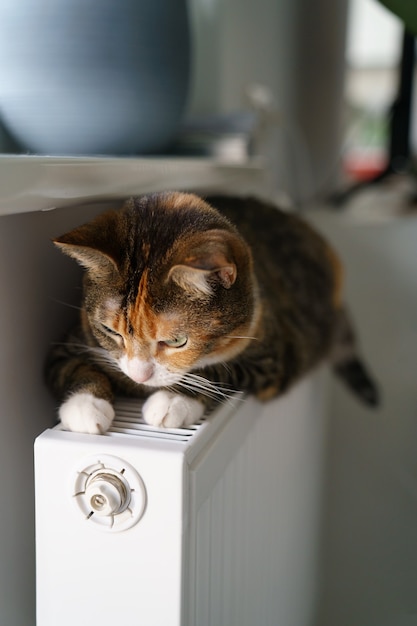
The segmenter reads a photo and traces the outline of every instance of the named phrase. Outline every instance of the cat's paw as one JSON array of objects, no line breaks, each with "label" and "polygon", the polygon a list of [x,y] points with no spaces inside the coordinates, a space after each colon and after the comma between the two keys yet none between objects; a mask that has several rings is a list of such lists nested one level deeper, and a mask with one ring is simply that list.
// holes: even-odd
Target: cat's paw
[{"label": "cat's paw", "polygon": [[170,392],[161,390],[151,395],[144,404],[142,410],[144,419],[147,423],[157,427],[176,428],[189,426],[199,420],[203,414],[204,410],[204,406],[197,400]]},{"label": "cat's paw", "polygon": [[102,434],[108,430],[115,415],[113,407],[107,400],[96,397],[90,393],[86,392],[78,392],[70,396],[59,408],[59,418],[64,429],[76,432],[95,434]]}]

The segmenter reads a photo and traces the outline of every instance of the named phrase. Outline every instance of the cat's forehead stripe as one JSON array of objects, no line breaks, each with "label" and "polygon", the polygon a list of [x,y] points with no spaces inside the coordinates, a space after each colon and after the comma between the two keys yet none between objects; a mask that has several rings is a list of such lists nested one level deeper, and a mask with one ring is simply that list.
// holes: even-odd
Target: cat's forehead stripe
[{"label": "cat's forehead stripe", "polygon": [[148,269],[145,269],[139,281],[135,300],[128,309],[127,323],[130,335],[133,332],[143,337],[152,335],[155,331],[155,315],[147,303],[148,287]]}]

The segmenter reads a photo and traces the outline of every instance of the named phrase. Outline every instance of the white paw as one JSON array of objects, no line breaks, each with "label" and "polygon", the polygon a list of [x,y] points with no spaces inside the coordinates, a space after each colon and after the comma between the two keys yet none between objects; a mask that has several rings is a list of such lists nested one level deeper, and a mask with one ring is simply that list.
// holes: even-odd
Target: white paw
[{"label": "white paw", "polygon": [[60,406],[59,413],[60,420],[64,429],[72,431],[93,434],[102,434],[107,431],[111,424],[115,413],[112,405],[106,400],[96,397],[90,393],[84,392],[74,394]]},{"label": "white paw", "polygon": [[151,395],[146,401],[142,408],[144,420],[153,426],[169,428],[177,428],[191,425],[200,419],[204,411],[204,406],[197,400],[170,392],[161,390]]}]

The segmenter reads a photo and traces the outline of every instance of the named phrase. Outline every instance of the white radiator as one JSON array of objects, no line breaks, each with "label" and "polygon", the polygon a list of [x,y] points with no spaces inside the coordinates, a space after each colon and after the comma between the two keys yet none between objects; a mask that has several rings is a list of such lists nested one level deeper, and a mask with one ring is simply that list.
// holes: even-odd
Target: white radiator
[{"label": "white radiator", "polygon": [[37,581],[37,626],[306,626],[312,623],[315,596],[325,387],[325,378],[320,371],[304,381],[285,397],[262,406],[253,399],[236,400],[194,428],[161,431],[142,424],[131,401],[118,404],[116,420],[107,437],[64,432],[58,428],[45,431],[35,443]]}]

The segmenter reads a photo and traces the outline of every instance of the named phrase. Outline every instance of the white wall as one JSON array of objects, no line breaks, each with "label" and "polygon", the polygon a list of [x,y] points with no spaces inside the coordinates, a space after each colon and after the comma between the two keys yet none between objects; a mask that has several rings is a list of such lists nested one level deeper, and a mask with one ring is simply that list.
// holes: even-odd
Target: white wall
[{"label": "white wall", "polygon": [[[417,619],[417,381],[417,214],[399,216],[387,221],[354,221],[345,215],[320,217],[320,225],[337,245],[345,260],[348,276],[348,294],[363,342],[363,349],[380,381],[383,397],[382,409],[374,413],[362,408],[338,384],[334,386],[327,447],[327,492],[323,541],[323,584],[318,626],[416,626]],[[376,216],[382,209],[387,192],[383,188],[376,192],[372,205]],[[400,207],[404,197],[400,192],[395,201],[391,194],[392,208]]]},{"label": "white wall", "polygon": [[344,66],[347,8],[348,0],[227,0],[192,0],[193,23],[199,37],[195,42],[196,63],[190,102],[190,113],[223,113],[247,108],[245,89],[252,83],[261,83],[271,91],[278,113],[278,125],[270,128],[264,151],[270,159],[276,188],[286,191],[294,200],[303,200],[329,187],[337,175],[337,166],[341,142],[341,106],[344,83]]},{"label": "white wall", "polygon": [[56,340],[67,327],[75,311],[56,301],[73,302],[78,298],[77,280],[78,272],[76,266],[53,249],[50,239],[84,220],[88,212],[82,209],[62,211],[0,217],[0,280],[1,288],[0,325],[1,365],[0,388],[1,405],[0,416],[0,494],[1,504],[0,529],[0,623],[5,626],[33,626],[35,594],[34,575],[34,546],[33,443],[35,436],[54,423],[54,404],[43,383],[43,364],[46,352],[52,339]]}]

